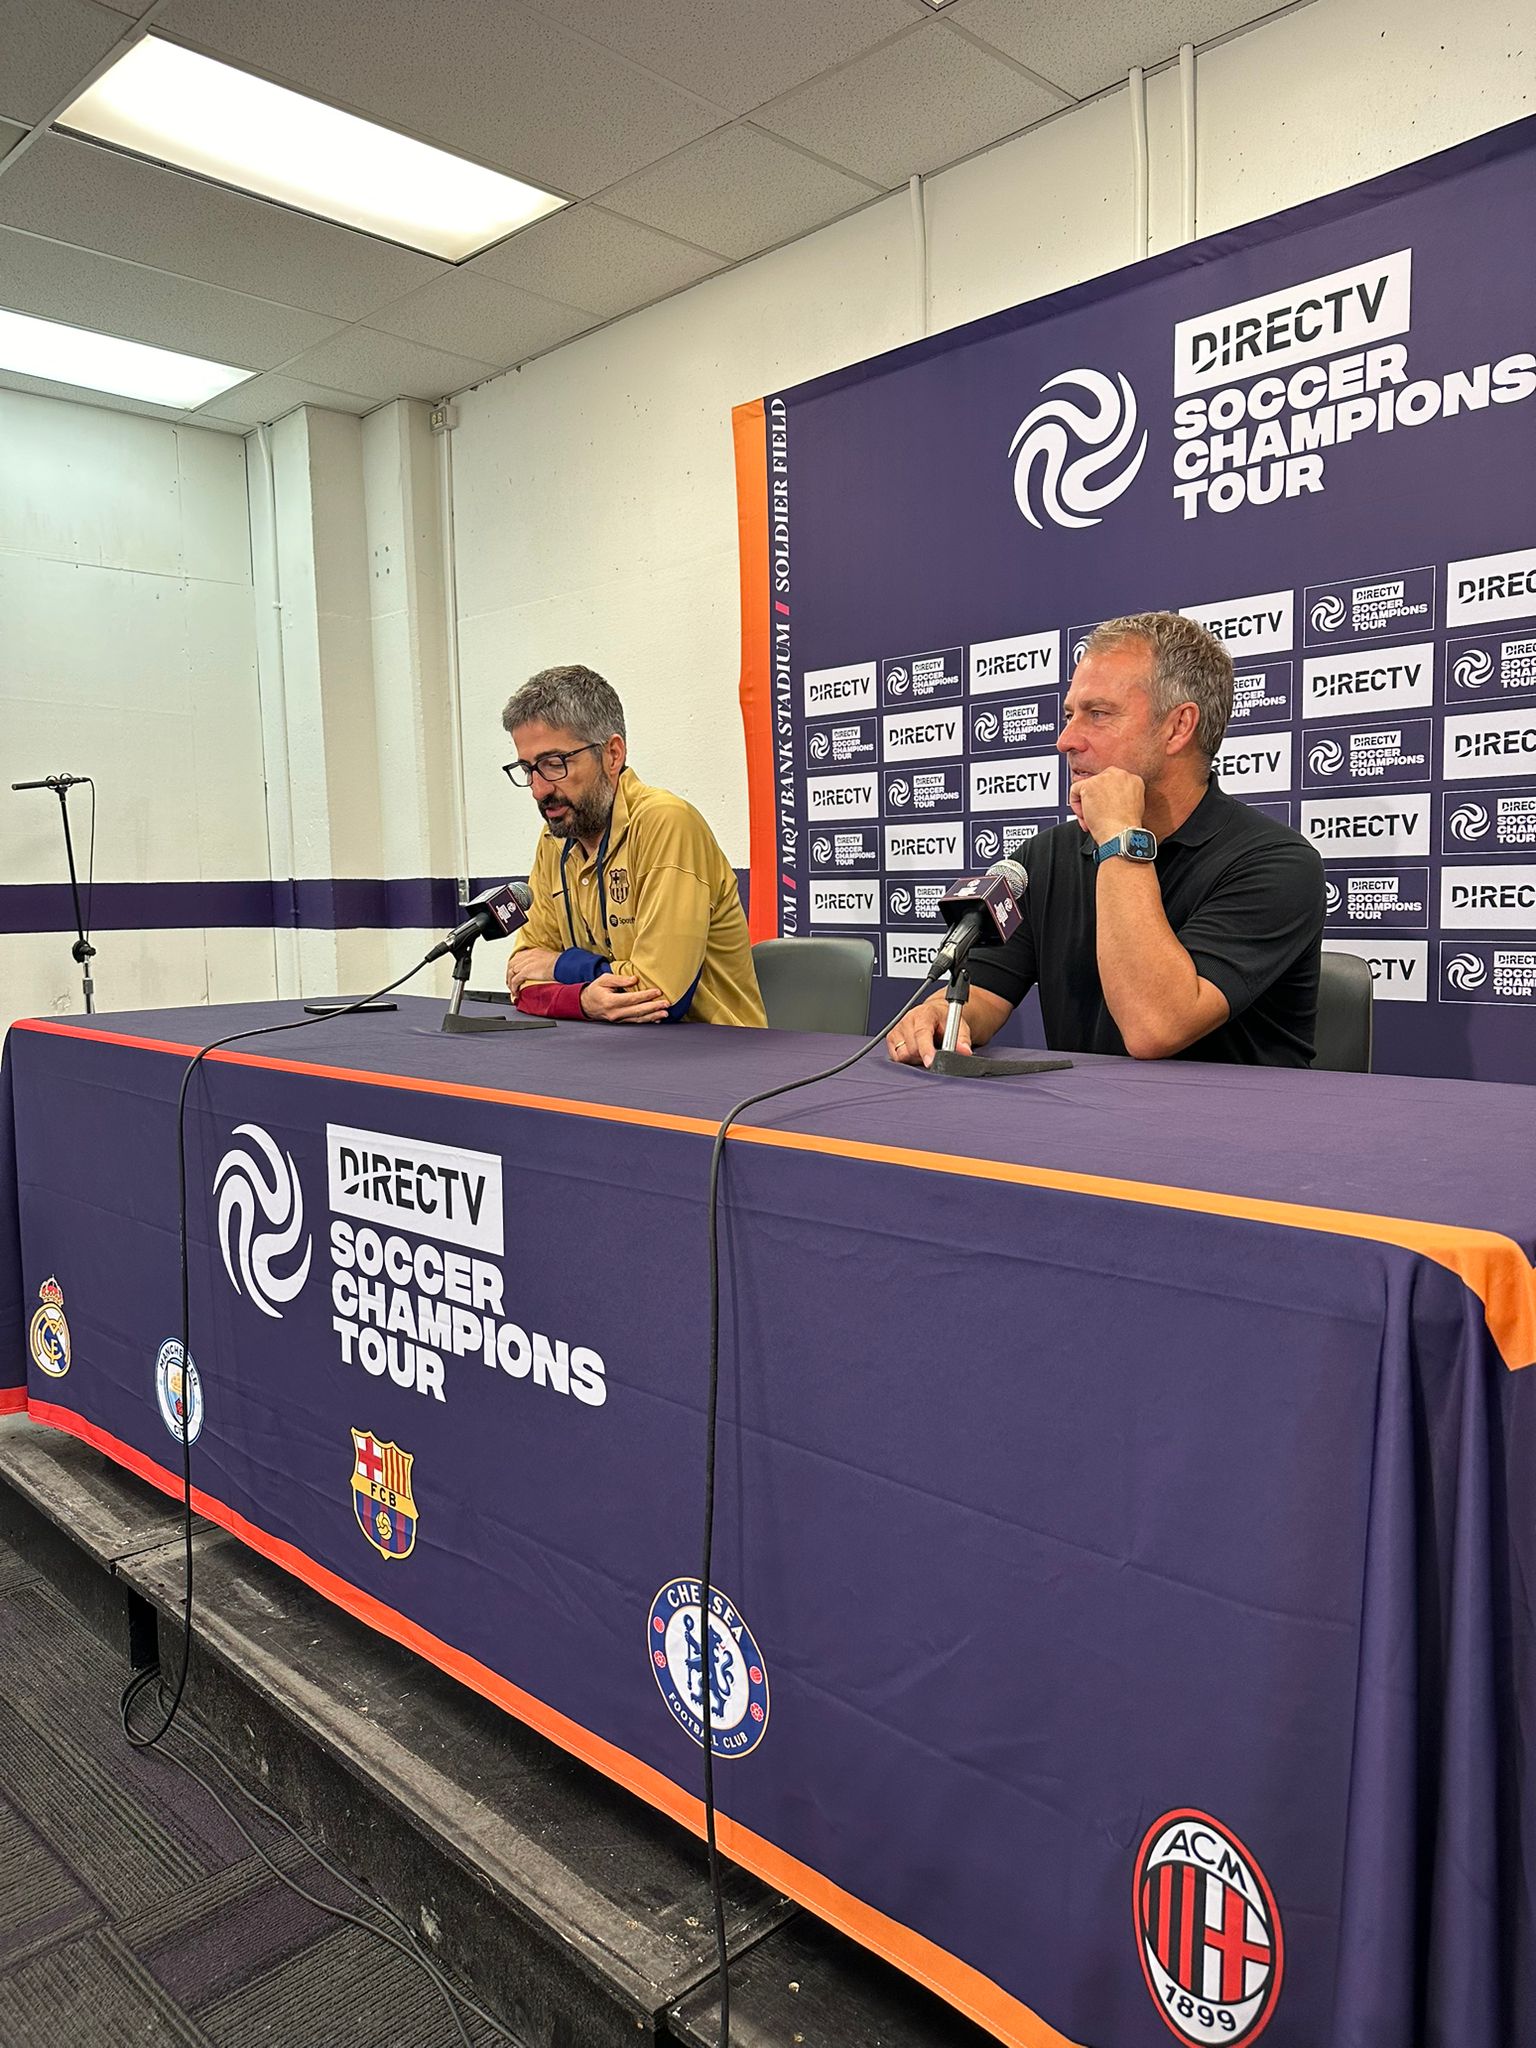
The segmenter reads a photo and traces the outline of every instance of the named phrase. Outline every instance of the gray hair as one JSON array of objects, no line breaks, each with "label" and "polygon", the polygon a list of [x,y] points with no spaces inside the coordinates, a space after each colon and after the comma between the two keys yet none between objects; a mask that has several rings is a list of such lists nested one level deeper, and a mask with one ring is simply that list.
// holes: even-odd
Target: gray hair
[{"label": "gray hair", "polygon": [[1135,637],[1150,647],[1154,663],[1149,692],[1155,717],[1164,719],[1181,703],[1194,703],[1199,715],[1193,743],[1208,762],[1215,759],[1233,709],[1233,665],[1225,648],[1200,625],[1174,612],[1149,612],[1116,618],[1100,624],[1085,642],[1084,653],[1099,653]]},{"label": "gray hair", "polygon": [[502,715],[502,724],[510,736],[521,725],[539,723],[570,732],[585,744],[600,744],[615,734],[627,739],[624,711],[619,697],[610,684],[591,668],[578,664],[548,668],[533,675],[509,700]]}]

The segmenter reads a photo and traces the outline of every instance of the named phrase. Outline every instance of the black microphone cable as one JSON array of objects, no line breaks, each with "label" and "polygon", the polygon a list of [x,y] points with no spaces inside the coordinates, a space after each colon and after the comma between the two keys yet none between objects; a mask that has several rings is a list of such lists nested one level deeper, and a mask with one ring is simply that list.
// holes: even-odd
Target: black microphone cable
[{"label": "black microphone cable", "polygon": [[719,2048],[730,2048],[730,1996],[724,1902],[717,1834],[712,1741],[712,1711],[709,1671],[719,1377],[720,1298],[718,1236],[718,1190],[725,1145],[730,1126],[750,1107],[844,1073],[883,1041],[891,1030],[916,1008],[944,976],[931,972],[896,1015],[852,1054],[829,1068],[748,1096],[729,1109],[715,1133],[710,1163],[708,1201],[710,1328],[706,1431],[704,1514],[700,1608],[702,1737],[705,1826],[720,2002]]}]

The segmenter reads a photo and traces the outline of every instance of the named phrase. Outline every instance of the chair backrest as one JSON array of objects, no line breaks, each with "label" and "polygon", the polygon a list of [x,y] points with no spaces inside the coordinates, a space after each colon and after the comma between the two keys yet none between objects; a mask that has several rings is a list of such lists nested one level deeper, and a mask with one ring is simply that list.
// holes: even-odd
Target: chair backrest
[{"label": "chair backrest", "polygon": [[769,938],[752,946],[753,961],[770,1028],[796,1031],[861,1035],[867,1034],[870,993],[875,957],[870,941],[853,937]]},{"label": "chair backrest", "polygon": [[1373,1033],[1373,991],[1371,970],[1367,962],[1355,955],[1324,950],[1321,955],[1313,1070],[1369,1072],[1371,1068]]}]

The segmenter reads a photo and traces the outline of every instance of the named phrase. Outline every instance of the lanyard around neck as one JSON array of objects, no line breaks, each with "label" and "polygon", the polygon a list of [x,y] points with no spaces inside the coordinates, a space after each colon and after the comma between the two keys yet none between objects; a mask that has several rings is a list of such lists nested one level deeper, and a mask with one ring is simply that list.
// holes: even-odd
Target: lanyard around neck
[{"label": "lanyard around neck", "polygon": [[[602,935],[598,940],[588,927],[586,935],[600,947],[605,947],[607,940],[607,908],[605,866],[608,855],[612,821],[610,813],[597,853],[597,877]],[[571,947],[581,950],[576,934],[567,874],[567,866],[573,846],[579,843],[573,838],[567,840],[562,850],[560,865],[560,881]],[[605,951],[601,957],[612,957]]]}]

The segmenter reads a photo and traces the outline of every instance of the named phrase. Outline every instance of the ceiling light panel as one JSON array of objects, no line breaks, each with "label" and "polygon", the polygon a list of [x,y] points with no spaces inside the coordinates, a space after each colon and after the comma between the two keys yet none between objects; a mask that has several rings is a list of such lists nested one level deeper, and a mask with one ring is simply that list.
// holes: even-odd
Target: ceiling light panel
[{"label": "ceiling light panel", "polygon": [[181,409],[192,409],[254,376],[254,371],[0,309],[0,370]]},{"label": "ceiling light panel", "polygon": [[457,263],[567,202],[551,193],[151,35],[137,42],[59,117],[59,127]]}]

